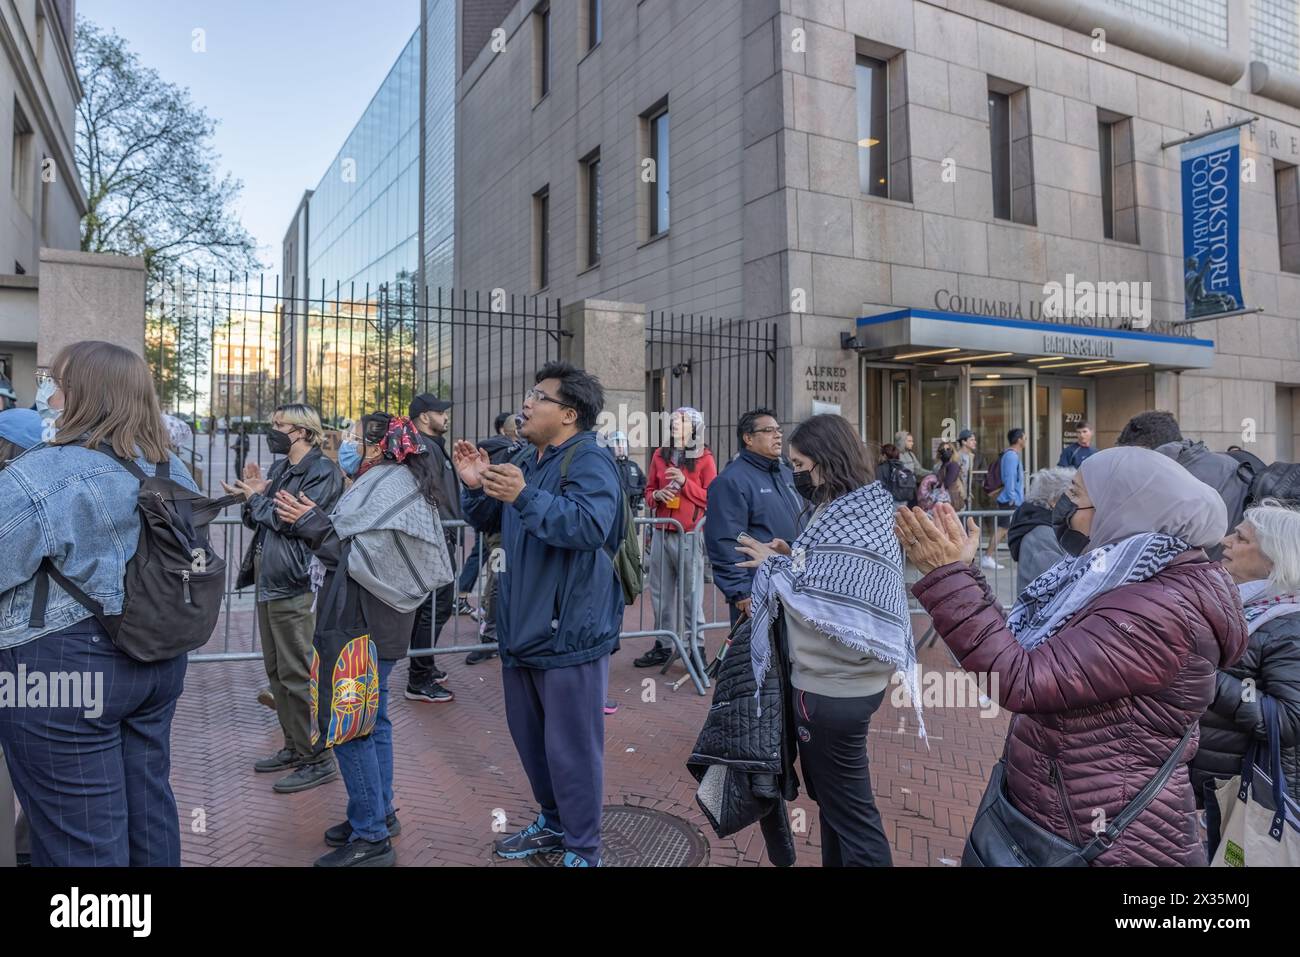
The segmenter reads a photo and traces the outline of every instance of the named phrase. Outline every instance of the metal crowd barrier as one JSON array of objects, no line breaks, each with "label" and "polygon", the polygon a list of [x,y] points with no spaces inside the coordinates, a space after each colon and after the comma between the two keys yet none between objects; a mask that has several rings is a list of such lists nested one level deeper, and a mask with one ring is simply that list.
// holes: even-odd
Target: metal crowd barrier
[{"label": "metal crowd barrier", "polygon": [[[206,646],[188,657],[191,663],[263,660],[259,638],[254,588],[235,589],[241,559],[254,533],[243,526],[238,514],[219,515],[209,527],[214,549],[226,559],[227,573],[222,612],[215,635]],[[664,669],[680,658],[699,695],[704,695],[709,685],[699,643],[699,628],[690,627],[690,616],[678,611],[676,628],[660,628],[653,611],[654,601],[649,585],[651,554],[648,547],[642,558],[647,586],[637,602],[626,610],[620,639],[667,638],[676,652]],[[409,657],[458,654],[497,649],[496,642],[483,642],[478,619],[454,614],[454,608],[435,647],[410,650]],[[477,553],[479,573],[471,590],[477,608],[482,610],[485,581],[484,570],[492,559],[484,546],[484,537],[475,533],[472,546],[469,542],[470,527],[462,520],[443,521],[444,528],[458,531],[457,579],[471,553]],[[679,552],[676,574],[678,583],[694,581],[694,569],[684,559],[693,547],[702,548],[697,532],[686,533],[677,520],[636,517],[634,522],[644,531],[637,539],[652,538],[655,529],[672,529],[690,544]],[[657,577],[663,581],[666,570],[661,564]],[[459,596],[459,582],[453,583]],[[628,614],[637,616],[629,622]]]}]

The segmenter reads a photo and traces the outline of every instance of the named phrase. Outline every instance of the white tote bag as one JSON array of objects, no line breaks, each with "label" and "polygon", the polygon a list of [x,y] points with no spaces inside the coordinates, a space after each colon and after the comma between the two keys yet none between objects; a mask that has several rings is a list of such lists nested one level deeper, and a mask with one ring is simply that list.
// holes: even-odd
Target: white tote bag
[{"label": "white tote bag", "polygon": [[[1219,842],[1211,863],[1211,867],[1283,867],[1300,866],[1300,805],[1289,796],[1281,767],[1280,731],[1276,702],[1270,695],[1260,699],[1268,731],[1267,748],[1254,740],[1246,752],[1241,775],[1228,780],[1214,783],[1214,796],[1218,804]],[[1259,766],[1267,759],[1267,769]]]}]

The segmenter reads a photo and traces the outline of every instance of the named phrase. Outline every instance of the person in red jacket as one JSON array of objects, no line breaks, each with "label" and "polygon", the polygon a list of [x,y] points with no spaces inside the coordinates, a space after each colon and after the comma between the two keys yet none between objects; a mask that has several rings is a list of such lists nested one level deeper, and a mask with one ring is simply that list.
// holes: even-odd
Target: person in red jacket
[{"label": "person in red jacket", "polygon": [[[699,410],[684,406],[673,413],[670,420],[671,444],[652,455],[645,495],[654,518],[676,520],[682,531],[670,522],[653,527],[649,574],[649,584],[654,610],[655,630],[680,631],[687,645],[696,628],[704,623],[703,594],[703,549],[700,535],[684,535],[693,531],[705,516],[708,486],[718,474],[714,457],[705,444],[704,420]],[[673,646],[667,637],[657,636],[655,647],[633,662],[637,668],[665,665],[673,655]]]},{"label": "person in red jacket", "polygon": [[[1143,448],[1106,449],[1086,459],[1054,509],[1053,524],[1066,557],[1032,581],[1005,619],[995,595],[972,563],[978,549],[973,522],[964,531],[950,505],[938,505],[933,523],[919,510],[896,512],[895,531],[909,559],[925,575],[912,590],[965,670],[989,676],[1000,704],[1013,713],[1005,750],[1007,792],[1014,805],[1037,825],[1081,847],[1113,822],[1160,768],[1214,698],[1217,672],[1241,658],[1248,640],[1240,597],[1228,574],[1204,552],[1226,532],[1227,511],[1217,493],[1167,457]],[[1172,775],[1153,800],[1092,864],[1098,866],[1206,866],[1206,850],[1199,838],[1188,766],[1198,746],[1194,731]]]}]

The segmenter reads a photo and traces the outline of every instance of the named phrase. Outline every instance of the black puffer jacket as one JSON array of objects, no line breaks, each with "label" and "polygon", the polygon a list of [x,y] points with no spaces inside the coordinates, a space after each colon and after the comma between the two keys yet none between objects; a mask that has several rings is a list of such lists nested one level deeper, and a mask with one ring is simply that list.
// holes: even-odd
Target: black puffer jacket
[{"label": "black puffer jacket", "polygon": [[[1190,767],[1191,778],[1199,806],[1204,801],[1204,783],[1213,778],[1230,778],[1238,774],[1252,735],[1266,741],[1266,729],[1260,697],[1267,694],[1277,700],[1281,727],[1282,765],[1290,795],[1300,801],[1300,613],[1276,618],[1261,625],[1250,637],[1246,653],[1235,665],[1217,673],[1215,697],[1200,722],[1200,744]],[[1253,681],[1253,690],[1244,682]]]},{"label": "black puffer jacket", "polygon": [[796,745],[785,730],[794,727],[789,715],[790,699],[782,690],[788,686],[783,641],[776,641],[779,663],[768,671],[761,693],[757,697],[750,652],[750,622],[747,618],[733,629],[730,646],[717,674],[712,706],[688,762],[688,769],[700,784],[695,798],[719,836],[723,838],[759,821],[771,862],[777,866],[792,866],[795,860],[794,844],[785,803],[798,795],[798,781],[793,766]]},{"label": "black puffer jacket", "polygon": [[265,601],[295,597],[308,592],[310,584],[307,570],[311,555],[306,543],[275,514],[274,499],[276,492],[283,490],[294,496],[303,493],[326,514],[330,513],[343,491],[343,475],[337,465],[317,448],[312,450],[295,465],[291,465],[287,457],[277,459],[267,472],[268,487],[265,493],[251,496],[241,510],[244,526],[256,531],[243,559],[236,588],[243,588],[254,583],[253,564],[257,548],[261,550],[260,573],[256,582],[259,600]]}]

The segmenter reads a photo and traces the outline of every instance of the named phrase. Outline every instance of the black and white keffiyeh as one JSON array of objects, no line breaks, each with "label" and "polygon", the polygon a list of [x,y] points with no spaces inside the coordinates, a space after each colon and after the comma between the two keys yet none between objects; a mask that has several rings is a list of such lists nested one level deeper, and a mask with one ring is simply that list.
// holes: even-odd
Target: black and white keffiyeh
[{"label": "black and white keffiyeh", "polygon": [[1056,634],[1097,596],[1123,585],[1150,579],[1192,546],[1181,539],[1164,533],[1150,532],[1134,535],[1088,551],[1079,556],[1062,559],[1029,584],[1018,598],[1007,619],[1008,627],[1020,645],[1027,650],[1032,650]]},{"label": "black and white keffiyeh", "polygon": [[894,499],[877,481],[830,501],[791,545],[792,555],[768,557],[757,569],[751,591],[753,620],[751,646],[752,667],[760,690],[772,662],[771,628],[780,603],[807,621],[818,632],[854,650],[886,662],[902,672],[920,723],[920,696],[916,677],[915,654],[904,582],[902,551],[893,530]]}]

